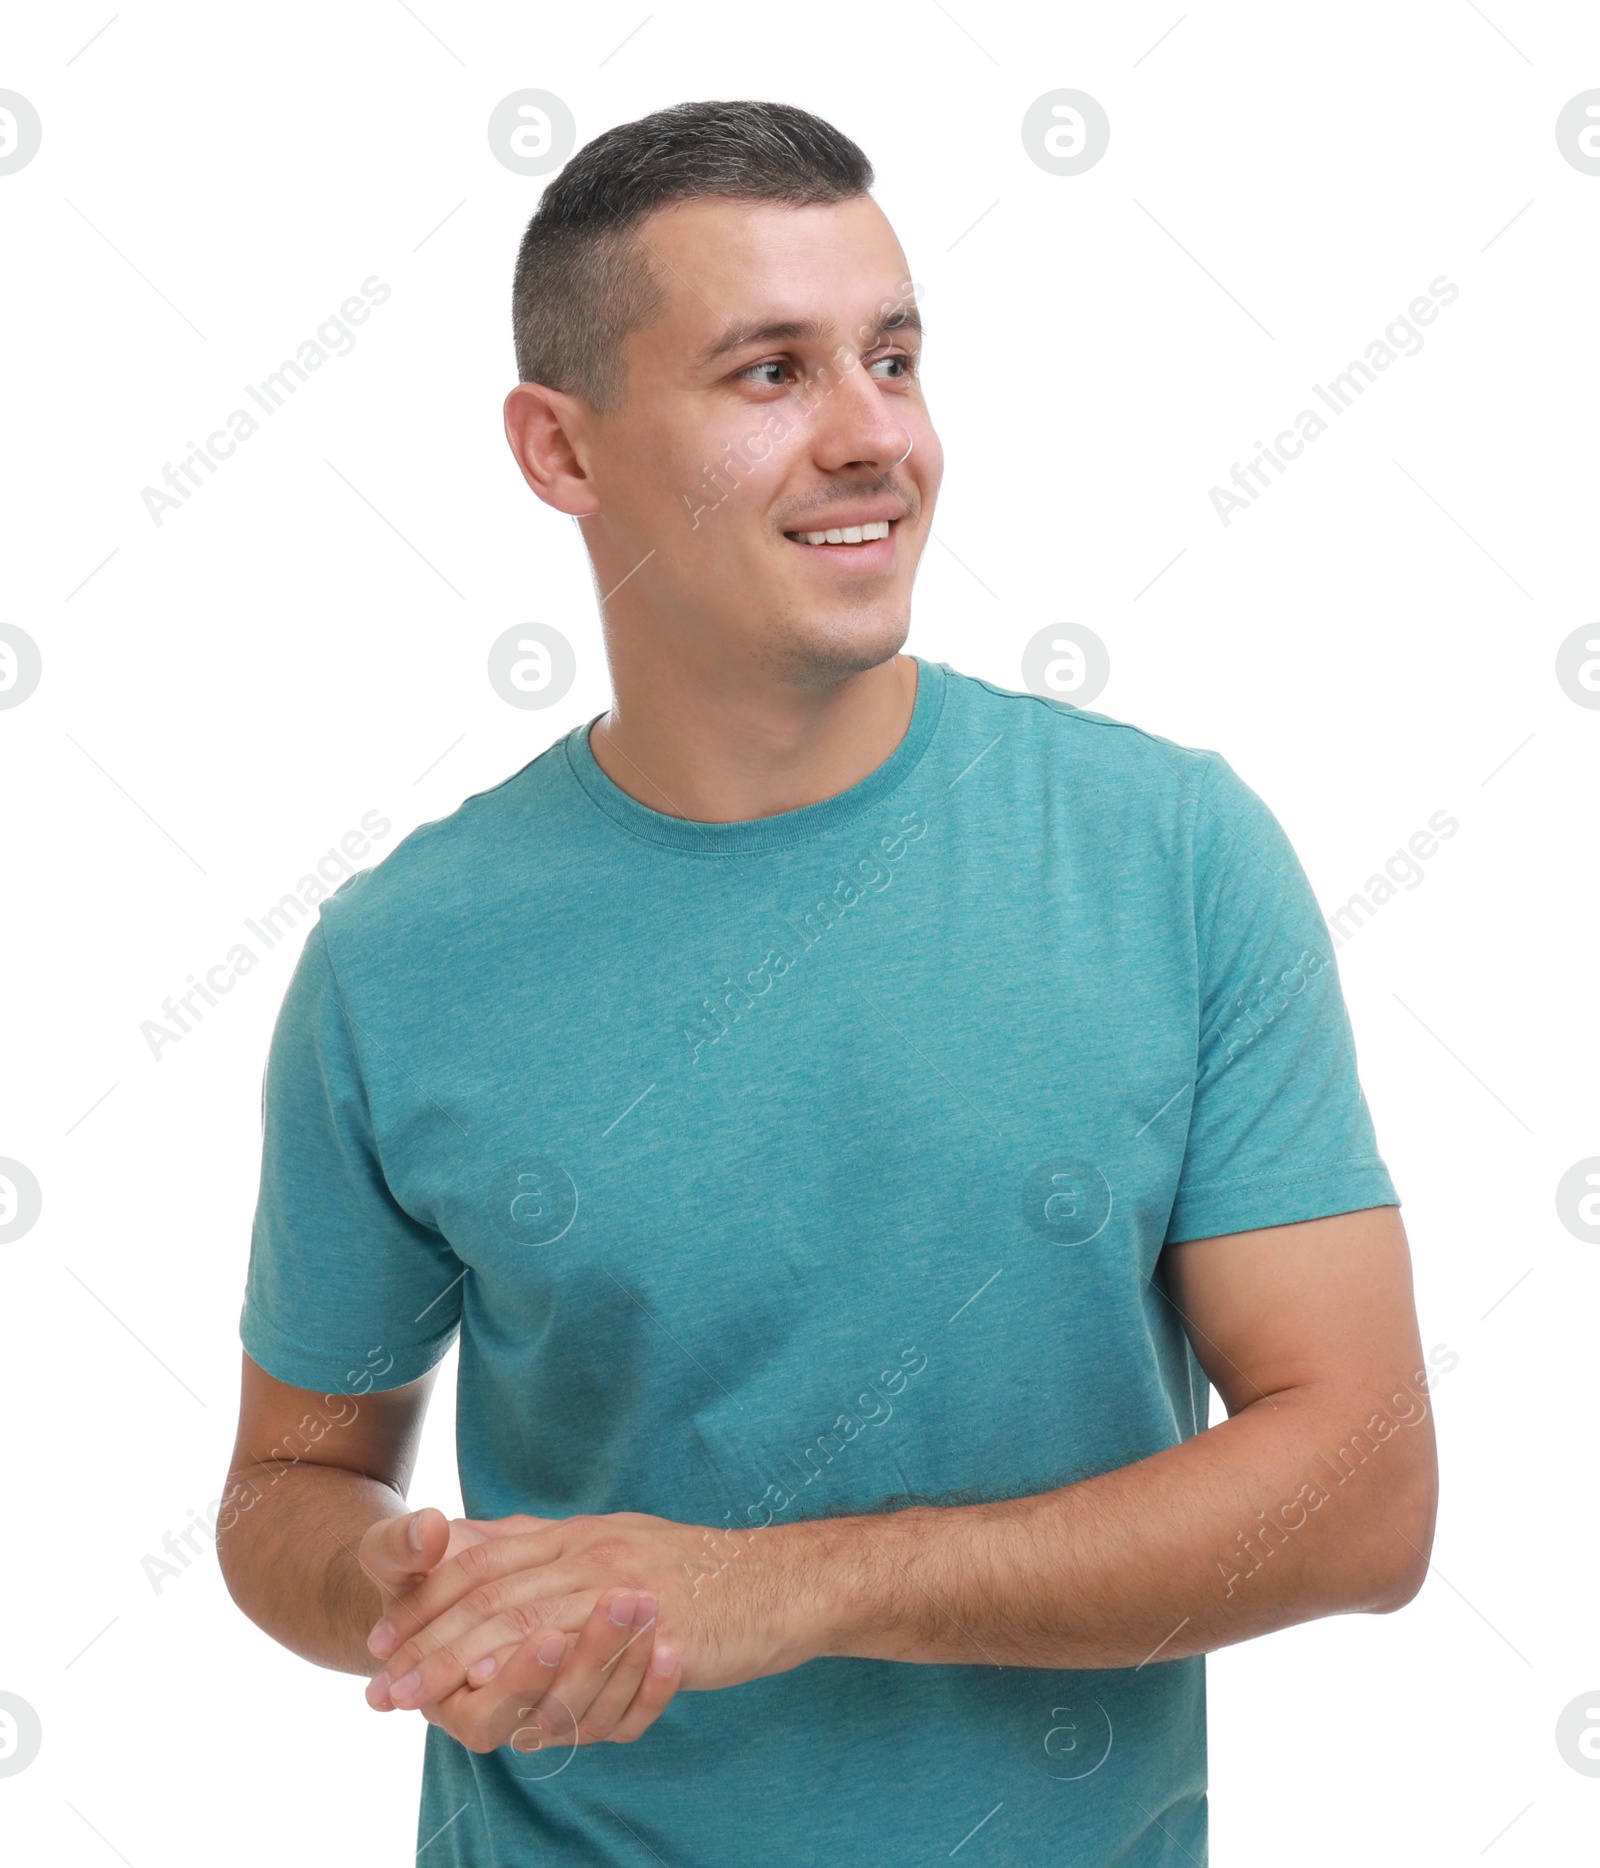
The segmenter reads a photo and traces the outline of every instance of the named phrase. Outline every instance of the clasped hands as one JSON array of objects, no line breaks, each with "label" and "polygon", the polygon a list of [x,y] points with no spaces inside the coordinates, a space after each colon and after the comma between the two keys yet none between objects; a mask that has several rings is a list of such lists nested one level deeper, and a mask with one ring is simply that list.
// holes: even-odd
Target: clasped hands
[{"label": "clasped hands", "polygon": [[[472,1751],[487,1752],[505,1744],[522,1751],[637,1740],[659,1716],[678,1690],[723,1687],[796,1666],[817,1652],[775,1558],[789,1531],[768,1531],[715,1547],[705,1528],[632,1512],[549,1520],[521,1514],[497,1520],[447,1519],[433,1508],[374,1522],[363,1537],[358,1555],[388,1605],[366,1645],[385,1666],[369,1683],[366,1699],[377,1710],[417,1710]],[[717,1567],[723,1549],[737,1553]]]}]

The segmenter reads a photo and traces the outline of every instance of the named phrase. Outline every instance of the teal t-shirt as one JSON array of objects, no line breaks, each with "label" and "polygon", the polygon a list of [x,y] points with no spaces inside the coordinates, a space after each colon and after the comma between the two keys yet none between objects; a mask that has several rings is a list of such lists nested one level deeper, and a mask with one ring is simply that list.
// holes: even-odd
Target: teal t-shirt
[{"label": "teal t-shirt", "polygon": [[[460,1337],[457,1444],[465,1511],[477,1517],[642,1511],[721,1530],[920,1502],[952,1504],[1045,1491],[1153,1455],[1206,1427],[1208,1385],[1162,1286],[1162,1245],[1399,1202],[1374,1140],[1325,920],[1277,820],[1220,755],[919,660],[915,712],[896,751],[847,792],[771,818],[707,825],[653,812],[603,775],[582,725],[506,781],[416,832],[322,905],[280,1012],[266,1076],[263,1173],[241,1329],[245,1350],[277,1379],[340,1397],[415,1381]],[[681,1693],[637,1745],[477,1755],[430,1725],[418,1833],[429,1868],[666,1862],[680,1868],[944,1862],[1186,1868],[1207,1858],[1204,1659],[1093,1672],[995,1667],[828,1659],[728,1690]]]}]

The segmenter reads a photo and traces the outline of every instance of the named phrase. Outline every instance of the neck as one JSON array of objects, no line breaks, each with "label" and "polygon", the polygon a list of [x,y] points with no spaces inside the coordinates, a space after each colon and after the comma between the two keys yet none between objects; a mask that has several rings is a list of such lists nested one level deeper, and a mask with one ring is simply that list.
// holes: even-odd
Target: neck
[{"label": "neck", "polygon": [[891,755],[908,729],[919,682],[914,658],[901,653],[870,669],[822,685],[784,681],[758,670],[714,676],[675,657],[668,666],[637,667],[610,645],[615,704],[590,730],[589,748],[605,776],[636,800],[664,814],[701,822],[725,823],[767,817],[820,802],[857,784]]}]

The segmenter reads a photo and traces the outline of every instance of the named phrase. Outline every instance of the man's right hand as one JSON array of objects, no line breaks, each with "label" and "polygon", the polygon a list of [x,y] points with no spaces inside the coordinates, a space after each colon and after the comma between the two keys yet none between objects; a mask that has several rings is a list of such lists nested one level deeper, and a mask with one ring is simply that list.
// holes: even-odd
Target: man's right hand
[{"label": "man's right hand", "polygon": [[[602,1592],[580,1633],[551,1630],[508,1645],[469,1670],[468,1682],[438,1701],[413,1708],[471,1750],[485,1752],[507,1744],[518,1751],[569,1750],[596,1742],[631,1743],[653,1724],[679,1689],[681,1671],[675,1650],[654,1646],[656,1603],[652,1594],[616,1589]],[[428,1573],[472,1544],[557,1521],[520,1516],[514,1520],[448,1520],[433,1507],[375,1521],[362,1536],[358,1553],[363,1569],[382,1591],[385,1606],[423,1581]],[[368,1685],[366,1699],[376,1711],[397,1710],[387,1691],[388,1672],[385,1666]],[[399,1641],[391,1627],[385,1649]]]}]

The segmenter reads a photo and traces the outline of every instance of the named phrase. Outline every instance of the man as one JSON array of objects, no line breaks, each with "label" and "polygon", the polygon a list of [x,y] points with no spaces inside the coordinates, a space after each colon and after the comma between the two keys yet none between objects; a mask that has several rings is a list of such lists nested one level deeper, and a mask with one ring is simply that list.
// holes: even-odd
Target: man
[{"label": "man", "polygon": [[[322,1665],[370,1675],[369,1703],[429,1720],[419,1842],[429,1864],[943,1861],[1138,1866],[1206,1859],[1204,1652],[1317,1616],[1399,1608],[1426,1574],[1437,1482],[1405,1238],[1366,1107],[1325,923],[1278,822],[1219,755],[900,653],[943,465],[919,378],[921,328],[905,263],[857,146],[804,111],[754,102],[670,108],[596,138],[549,187],[523,241],[514,294],[519,375],[505,430],[533,492],[579,524],[599,589],[615,703],[497,787],[416,832],[324,904],[285,999],[268,1066],[263,1177],[243,1319],[244,1403],[219,1547],[235,1599],[275,1638]],[[458,1333],[462,1521],[404,1503],[433,1369]],[[994,393],[1027,392],[999,347]],[[1229,1416],[1207,1428],[1209,1381]]]}]

